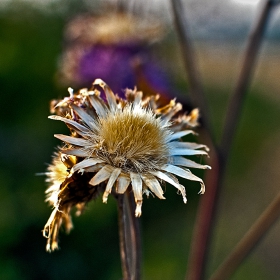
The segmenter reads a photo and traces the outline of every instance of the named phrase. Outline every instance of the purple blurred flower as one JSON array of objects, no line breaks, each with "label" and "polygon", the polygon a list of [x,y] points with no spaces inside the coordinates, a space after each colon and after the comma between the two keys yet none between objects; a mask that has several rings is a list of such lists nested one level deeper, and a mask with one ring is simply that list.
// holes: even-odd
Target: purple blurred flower
[{"label": "purple blurred flower", "polygon": [[68,86],[81,87],[90,87],[93,80],[100,78],[107,81],[111,86],[112,90],[122,97],[125,89],[136,87],[147,95],[161,94],[163,102],[175,97],[174,91],[166,74],[158,64],[153,59],[148,46],[153,42],[159,39],[162,35],[163,28],[157,23],[141,18],[123,13],[116,13],[103,16],[84,15],[77,18],[70,22],[66,29],[67,47],[61,59],[59,79],[61,83]]}]

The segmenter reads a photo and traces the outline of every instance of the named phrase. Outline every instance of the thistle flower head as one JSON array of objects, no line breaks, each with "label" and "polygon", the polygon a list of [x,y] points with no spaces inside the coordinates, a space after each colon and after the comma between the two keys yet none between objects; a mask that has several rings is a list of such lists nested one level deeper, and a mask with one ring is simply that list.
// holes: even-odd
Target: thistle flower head
[{"label": "thistle flower head", "polygon": [[117,44],[143,44],[160,39],[163,34],[163,27],[162,23],[154,19],[154,17],[145,17],[145,21],[142,16],[126,12],[104,12],[100,15],[86,14],[78,16],[69,23],[66,29],[66,36],[68,40],[73,41],[78,40],[88,44],[110,44],[108,45]]},{"label": "thistle flower head", "polygon": [[[161,199],[165,199],[161,184],[166,182],[174,186],[182,196],[185,204],[187,200],[184,186],[181,185],[176,176],[199,182],[201,186],[200,193],[204,193],[205,189],[204,182],[187,168],[210,168],[183,157],[195,155],[207,155],[207,146],[195,143],[181,141],[181,137],[194,133],[190,128],[197,125],[198,111],[194,110],[188,115],[175,116],[180,111],[182,106],[173,99],[164,107],[157,107],[159,96],[152,96],[144,98],[142,92],[135,90],[126,90],[126,99],[121,98],[114,94],[108,86],[102,80],[96,79],[91,90],[83,89],[74,94],[70,89],[70,97],[56,103],[54,110],[57,114],[48,118],[62,121],[70,128],[71,136],[56,133],[55,137],[63,141],[65,145],[61,150],[64,168],[59,162],[59,158],[55,158],[53,166],[49,167],[48,180],[52,183],[48,191],[48,196],[47,200],[52,202],[55,208],[44,230],[44,234],[48,239],[48,250],[57,249],[57,232],[64,218],[68,219],[68,228],[70,228],[69,213],[72,207],[82,204],[83,205],[92,199],[99,191],[103,191],[103,202],[107,202],[110,192],[120,195],[132,190],[136,201],[135,217],[141,216],[143,194],[152,193]],[[104,91],[106,98],[102,98],[99,88]]]},{"label": "thistle flower head", "polygon": [[[128,87],[140,86],[147,93],[160,93],[165,95],[172,92],[170,88],[170,81],[162,67],[154,59],[150,47],[152,43],[160,40],[165,32],[164,23],[159,20],[159,16],[135,13],[131,11],[122,11],[108,12],[108,9],[99,14],[83,14],[71,20],[65,27],[65,49],[59,60],[59,68],[57,77],[60,84],[65,85],[71,84],[78,87],[90,84],[97,76],[108,82],[113,90],[122,94],[122,90]],[[114,69],[118,69],[117,73]]]}]

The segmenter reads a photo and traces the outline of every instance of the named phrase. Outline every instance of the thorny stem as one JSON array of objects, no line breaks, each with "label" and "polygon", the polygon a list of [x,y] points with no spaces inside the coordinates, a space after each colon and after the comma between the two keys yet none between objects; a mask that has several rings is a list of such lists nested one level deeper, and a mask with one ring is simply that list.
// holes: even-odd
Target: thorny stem
[{"label": "thorny stem", "polygon": [[249,254],[254,247],[261,239],[265,234],[272,226],[280,216],[280,192],[275,199],[271,203],[248,231],[236,246],[230,254],[220,266],[210,279],[211,280],[224,280],[229,278],[234,272],[242,262]]},{"label": "thorny stem", "polygon": [[[267,0],[264,4],[259,17],[250,35],[238,81],[228,108],[220,149],[214,147],[214,159],[212,155],[212,164],[213,170],[207,173],[206,181],[207,191],[200,203],[193,235],[192,246],[189,258],[189,262],[187,279],[192,280],[199,280],[204,278],[206,260],[208,255],[209,247],[215,216],[215,210],[218,200],[219,194],[226,170],[226,164],[228,160],[230,150],[243,105],[245,95],[247,91],[253,72],[258,52],[263,38],[265,27],[269,17],[271,9],[274,3],[270,0]],[[190,61],[186,58],[187,54],[187,48],[184,53],[186,64],[190,64],[187,69],[189,72],[194,61]],[[180,21],[180,13],[177,6],[177,12],[175,11],[176,20]],[[180,2],[176,0],[172,0],[174,8]],[[208,127],[206,127],[207,132],[211,134]],[[186,47],[182,40],[182,47]],[[201,107],[202,112],[206,107]],[[186,33],[179,30],[180,33]]]},{"label": "thorny stem", "polygon": [[118,195],[118,209],[119,227],[120,249],[122,269],[123,276],[123,280],[139,280],[140,278],[141,255],[140,236],[139,223],[138,219],[134,216],[135,206],[131,197],[131,193],[126,193],[123,195]]}]

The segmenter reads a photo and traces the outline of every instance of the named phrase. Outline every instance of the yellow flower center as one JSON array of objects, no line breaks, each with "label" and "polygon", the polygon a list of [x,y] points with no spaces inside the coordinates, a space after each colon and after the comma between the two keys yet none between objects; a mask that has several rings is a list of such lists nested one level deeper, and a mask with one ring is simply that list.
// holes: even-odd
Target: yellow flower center
[{"label": "yellow flower center", "polygon": [[167,139],[170,132],[166,125],[163,125],[163,121],[155,116],[151,111],[144,109],[137,105],[135,106],[130,105],[121,110],[115,112],[111,112],[104,118],[100,119],[100,129],[99,133],[100,149],[95,153],[100,156],[114,166],[122,168],[125,171],[144,172],[149,170],[153,170],[159,168],[163,164],[167,163],[167,159],[169,154],[168,143]]}]

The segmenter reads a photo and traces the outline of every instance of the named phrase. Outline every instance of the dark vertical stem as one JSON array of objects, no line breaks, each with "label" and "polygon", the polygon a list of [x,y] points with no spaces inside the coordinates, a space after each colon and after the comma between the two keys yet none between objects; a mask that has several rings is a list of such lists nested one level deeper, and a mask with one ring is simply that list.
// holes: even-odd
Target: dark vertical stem
[{"label": "dark vertical stem", "polygon": [[117,202],[118,200],[118,212],[119,232],[120,248],[121,262],[122,268],[123,280],[130,280],[131,276],[130,265],[129,266],[130,260],[128,254],[129,254],[127,246],[127,229],[126,229],[128,221],[128,218],[126,214],[123,195],[118,195]]},{"label": "dark vertical stem", "polygon": [[140,219],[135,217],[135,212],[136,206],[134,198],[133,192],[129,192],[131,193],[126,194],[125,198],[127,202],[128,210],[130,214],[130,227],[131,237],[133,245],[133,270],[134,272],[131,279],[140,280],[141,272],[141,263],[142,255],[141,244],[141,240],[140,235],[141,237],[140,228],[140,224],[139,226]]},{"label": "dark vertical stem", "polygon": [[203,125],[207,130],[210,135],[212,135],[212,132],[210,124],[210,117],[207,102],[206,102],[199,71],[197,64],[197,60],[194,49],[192,45],[191,41],[188,35],[187,23],[184,16],[184,11],[181,0],[172,0],[172,4],[174,16],[175,25],[178,33],[181,47],[182,54],[189,84],[190,96],[194,105],[199,107],[202,115],[202,119]]},{"label": "dark vertical stem", "polygon": [[201,199],[197,215],[197,220],[195,226],[192,243],[191,251],[189,257],[189,261],[187,279],[192,280],[200,280],[204,278],[206,261],[207,260],[213,225],[215,220],[216,206],[218,202],[219,193],[224,179],[229,153],[240,116],[244,100],[253,72],[258,52],[260,48],[264,33],[265,27],[269,17],[273,2],[268,0],[264,3],[258,18],[249,38],[247,47],[245,51],[243,62],[240,74],[238,79],[236,88],[234,90],[233,95],[228,107],[223,135],[221,143],[221,148],[214,151],[215,153],[212,166],[213,170],[207,174],[206,181],[207,190],[205,195]]},{"label": "dark vertical stem", "polygon": [[118,204],[119,226],[120,248],[123,277],[124,280],[140,280],[141,264],[141,244],[140,240],[139,219],[136,218],[134,214],[135,210],[135,204],[133,198],[130,196],[134,194],[126,192],[124,195],[118,195]]},{"label": "dark vertical stem", "polygon": [[272,226],[276,222],[280,215],[280,192],[275,199],[271,203],[239,242],[234,249],[209,280],[224,280],[228,279],[235,271],[242,262],[249,254],[254,247],[261,239]]}]

